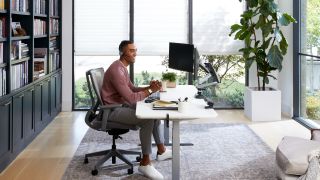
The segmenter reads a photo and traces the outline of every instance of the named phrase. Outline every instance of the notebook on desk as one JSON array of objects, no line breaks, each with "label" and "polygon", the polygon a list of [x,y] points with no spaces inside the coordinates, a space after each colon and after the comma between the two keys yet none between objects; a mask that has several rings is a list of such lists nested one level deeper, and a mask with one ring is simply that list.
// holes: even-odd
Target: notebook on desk
[{"label": "notebook on desk", "polygon": [[178,104],[175,102],[170,101],[156,100],[158,101],[154,101],[153,104],[153,110],[178,110]]}]

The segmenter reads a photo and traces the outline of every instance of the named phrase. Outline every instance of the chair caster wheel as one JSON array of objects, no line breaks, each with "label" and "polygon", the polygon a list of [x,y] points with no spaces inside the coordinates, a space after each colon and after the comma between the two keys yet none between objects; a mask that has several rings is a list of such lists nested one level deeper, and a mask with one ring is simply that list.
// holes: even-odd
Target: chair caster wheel
[{"label": "chair caster wheel", "polygon": [[84,160],[84,164],[88,164],[88,161],[89,163],[87,156]]},{"label": "chair caster wheel", "polygon": [[91,174],[94,176],[98,174],[98,170],[96,169],[95,169],[91,171]]},{"label": "chair caster wheel", "polygon": [[136,159],[137,162],[140,162],[141,160],[141,156],[137,156]]},{"label": "chair caster wheel", "polygon": [[128,174],[133,174],[133,168],[129,168],[131,169],[128,169]]}]

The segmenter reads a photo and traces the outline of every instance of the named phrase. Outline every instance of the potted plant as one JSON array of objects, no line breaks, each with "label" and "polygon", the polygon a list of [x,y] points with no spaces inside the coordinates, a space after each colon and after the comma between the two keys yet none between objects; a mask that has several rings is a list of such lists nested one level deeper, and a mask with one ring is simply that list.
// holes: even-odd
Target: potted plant
[{"label": "potted plant", "polygon": [[168,88],[175,88],[176,86],[176,80],[177,76],[176,73],[172,72],[164,72],[166,73],[162,73],[162,83],[166,83],[165,87],[166,86]]},{"label": "potted plant", "polygon": [[[277,79],[270,73],[276,70],[281,71],[282,67],[283,56],[287,53],[288,44],[286,39],[280,28],[282,26],[286,26],[296,21],[293,17],[286,13],[280,12],[277,4],[272,0],[245,0],[248,8],[241,16],[240,24],[235,24],[231,26],[230,36],[235,33],[235,39],[244,41],[245,47],[238,51],[242,52],[245,60],[246,68],[249,69],[253,63],[256,64],[258,87],[247,87],[244,96],[244,102],[245,114],[253,120],[258,120],[262,121],[269,120],[281,120],[281,92],[265,85],[269,83],[269,78]],[[271,97],[274,95],[265,95],[267,94],[273,94],[277,97]],[[258,107],[260,102],[262,107]]]}]

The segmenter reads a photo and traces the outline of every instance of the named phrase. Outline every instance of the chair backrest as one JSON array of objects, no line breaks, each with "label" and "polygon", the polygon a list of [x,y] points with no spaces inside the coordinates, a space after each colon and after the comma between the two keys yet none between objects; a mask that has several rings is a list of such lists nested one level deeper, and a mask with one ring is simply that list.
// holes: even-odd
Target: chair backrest
[{"label": "chair backrest", "polygon": [[95,68],[97,69],[92,69],[87,71],[86,73],[86,77],[87,83],[88,88],[91,101],[91,107],[89,111],[87,113],[85,119],[86,124],[90,127],[97,130],[101,130],[102,126],[101,120],[102,112],[97,113],[97,111],[100,105],[104,105],[103,104],[100,94],[101,96],[100,91],[102,87],[103,78],[104,74],[104,69],[102,68]]},{"label": "chair backrest", "polygon": [[103,111],[99,111],[99,106],[104,105],[103,101],[102,100],[100,90],[101,92],[103,82],[104,74],[104,69],[102,68],[95,68],[97,69],[92,69],[87,71],[86,74],[87,83],[90,96],[92,104],[90,109],[87,113],[85,119],[86,124],[90,127],[97,130],[104,131],[109,130],[113,128],[122,129],[130,129],[134,130],[138,129],[138,127],[134,125],[128,125],[110,121],[111,122],[108,122],[108,118],[110,111],[111,113],[111,107],[109,110],[104,108]]},{"label": "chair backrest", "polygon": [[99,104],[99,105],[103,105],[103,103],[101,98],[100,89],[101,91],[104,75],[104,69],[102,68],[95,68],[97,69],[92,69],[87,71],[86,73],[86,77],[88,85],[88,87],[91,99],[93,104],[92,103],[93,107],[97,102],[94,102],[96,97]]}]

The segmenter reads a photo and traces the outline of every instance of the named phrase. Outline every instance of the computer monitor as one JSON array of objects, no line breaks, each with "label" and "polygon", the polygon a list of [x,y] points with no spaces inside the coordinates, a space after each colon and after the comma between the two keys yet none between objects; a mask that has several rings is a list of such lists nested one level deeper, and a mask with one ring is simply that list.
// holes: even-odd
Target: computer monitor
[{"label": "computer monitor", "polygon": [[193,73],[194,71],[194,46],[191,44],[176,43],[170,42],[169,45],[169,68],[170,68],[187,72],[189,72]]}]

